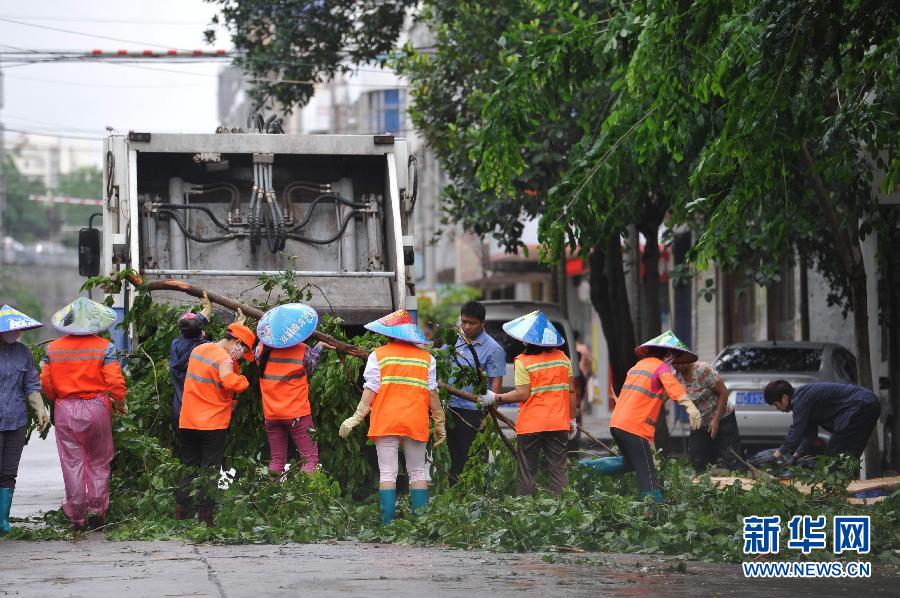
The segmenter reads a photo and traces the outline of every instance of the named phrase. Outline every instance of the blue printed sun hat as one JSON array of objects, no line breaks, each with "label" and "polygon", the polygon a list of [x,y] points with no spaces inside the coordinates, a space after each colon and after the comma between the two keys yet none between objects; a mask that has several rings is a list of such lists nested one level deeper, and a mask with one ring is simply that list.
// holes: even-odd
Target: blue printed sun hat
[{"label": "blue printed sun hat", "polygon": [[85,335],[96,334],[106,330],[116,322],[116,313],[112,308],[84,297],[78,298],[54,314],[51,320],[53,327],[60,332],[73,335]]},{"label": "blue printed sun hat", "polygon": [[5,304],[0,308],[0,333],[15,331],[22,331],[37,328],[44,325],[35,319]]},{"label": "blue printed sun hat", "polygon": [[670,329],[660,335],[636,347],[634,351],[636,356],[640,358],[644,358],[649,356],[651,348],[667,349],[674,351],[676,356],[673,361],[680,364],[685,364],[692,363],[698,360],[698,356],[689,349],[687,345],[678,339]]},{"label": "blue printed sun hat", "polygon": [[265,313],[259,321],[256,329],[259,340],[267,346],[274,348],[285,348],[294,346],[306,340],[315,331],[318,321],[318,313],[311,307],[301,303],[291,303],[274,307]]},{"label": "blue printed sun hat", "polygon": [[545,347],[555,347],[564,344],[564,339],[542,311],[537,310],[505,323],[502,327],[505,333],[514,338],[528,344]]},{"label": "blue printed sun hat", "polygon": [[427,344],[429,341],[413,320],[407,309],[400,309],[372,322],[364,325],[366,329],[391,338],[417,344]]}]

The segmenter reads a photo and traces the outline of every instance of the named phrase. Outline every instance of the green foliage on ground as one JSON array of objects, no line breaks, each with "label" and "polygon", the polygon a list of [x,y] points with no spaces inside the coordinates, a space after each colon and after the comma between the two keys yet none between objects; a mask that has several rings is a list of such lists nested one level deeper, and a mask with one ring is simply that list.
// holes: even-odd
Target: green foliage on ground
[{"label": "green foliage on ground", "polygon": [[[714,561],[741,561],[742,516],[779,514],[785,522],[794,514],[827,515],[866,513],[872,517],[872,559],[900,565],[900,491],[871,507],[847,505],[845,488],[859,464],[821,460],[818,471],[798,474],[822,483],[810,496],[774,481],[762,481],[746,492],[737,485],[718,491],[707,478],[694,481],[692,469],[682,462],[662,459],[659,475],[666,503],[658,506],[638,500],[635,476],[601,477],[574,465],[570,472],[570,485],[559,498],[542,492],[536,497],[514,497],[516,464],[487,419],[458,486],[447,487],[448,452],[443,446],[429,456],[434,461],[431,505],[419,517],[412,517],[401,472],[398,520],[380,527],[376,495],[377,471],[373,447],[366,441],[364,424],[345,441],[336,434],[341,421],[354,411],[360,394],[359,379],[363,361],[326,351],[310,381],[321,467],[314,475],[301,474],[296,464],[278,481],[267,472],[268,455],[254,367],[244,365],[252,387],[239,398],[230,429],[222,480],[216,471],[195,479],[190,491],[212,490],[218,503],[214,529],[175,519],[174,488],[186,472],[177,459],[171,416],[171,385],[168,367],[168,347],[177,334],[177,316],[187,308],[159,305],[141,295],[129,317],[140,343],[125,359],[130,413],[114,420],[116,456],[112,466],[111,501],[105,532],[111,540],[147,540],[180,539],[193,542],[236,543],[319,542],[337,540],[430,544],[499,551],[587,550],[667,554]],[[59,509],[26,525],[16,524],[9,539],[65,539],[77,536]],[[338,321],[324,317],[319,329],[370,350],[383,341],[371,334],[347,339]],[[297,300],[305,289],[274,284],[274,300]],[[220,338],[225,323],[215,315],[206,332],[213,339]],[[438,377],[448,378],[450,362],[438,351]],[[831,553],[812,553],[810,559],[835,559]]]}]

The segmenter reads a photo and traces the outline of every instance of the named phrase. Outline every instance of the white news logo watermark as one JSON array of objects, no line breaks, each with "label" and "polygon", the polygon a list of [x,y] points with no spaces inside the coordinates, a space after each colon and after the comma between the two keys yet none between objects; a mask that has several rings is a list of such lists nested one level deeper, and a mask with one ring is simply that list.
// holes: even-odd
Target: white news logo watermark
[{"label": "white news logo watermark", "polygon": [[[866,562],[850,562],[846,563],[830,562],[746,562],[742,564],[745,577],[871,577],[871,564]],[[774,555],[780,552],[781,516],[752,516],[743,518],[743,554],[748,555]],[[839,554],[854,552],[861,555],[870,553],[871,547],[870,516],[834,516],[832,523],[832,553]],[[809,555],[813,550],[828,550],[827,521],[826,516],[794,515],[787,524],[789,535],[786,548]]]}]

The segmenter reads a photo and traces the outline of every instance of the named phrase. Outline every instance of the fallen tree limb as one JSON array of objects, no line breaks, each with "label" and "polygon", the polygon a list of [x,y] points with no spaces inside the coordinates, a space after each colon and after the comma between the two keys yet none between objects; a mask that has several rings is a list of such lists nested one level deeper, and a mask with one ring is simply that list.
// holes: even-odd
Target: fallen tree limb
[{"label": "fallen tree limb", "polygon": [[[208,290],[181,280],[168,279],[149,281],[144,285],[143,279],[134,274],[127,279],[136,286],[143,286],[150,291],[169,291],[180,292],[201,299],[205,293],[210,301],[233,311],[241,310],[244,314],[255,319],[260,319],[265,313],[259,308],[235,301],[228,297]],[[364,360],[368,359],[369,353],[358,346],[346,343],[319,331],[314,331],[311,336],[315,340],[329,344],[337,350]],[[477,403],[477,397],[471,393],[455,388],[439,380],[438,386],[450,394],[471,402]],[[514,429],[513,421],[498,412],[497,417],[507,425]]]}]

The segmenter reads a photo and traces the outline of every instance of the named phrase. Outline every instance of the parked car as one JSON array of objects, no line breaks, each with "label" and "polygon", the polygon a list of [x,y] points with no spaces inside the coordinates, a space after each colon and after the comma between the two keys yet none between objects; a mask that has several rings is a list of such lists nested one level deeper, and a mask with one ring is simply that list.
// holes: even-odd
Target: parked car
[{"label": "parked car", "polygon": [[[504,391],[512,390],[515,386],[514,381],[514,358],[521,353],[523,347],[522,343],[507,335],[502,329],[502,325],[506,322],[536,310],[541,310],[565,338],[565,343],[560,348],[571,360],[570,347],[574,347],[574,336],[572,328],[569,322],[562,312],[558,305],[549,303],[503,300],[486,300],[480,302],[486,307],[485,329],[504,349],[506,353],[506,371],[503,378],[502,386]],[[504,405],[499,407],[502,412],[513,420],[517,419],[518,409],[516,405]],[[572,364],[574,376],[578,375],[578,359],[573,359]]]}]

